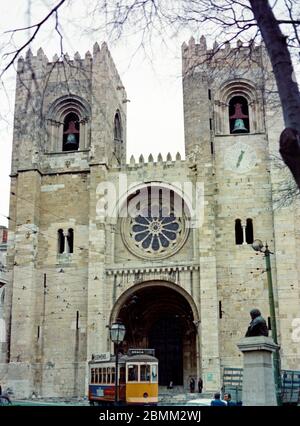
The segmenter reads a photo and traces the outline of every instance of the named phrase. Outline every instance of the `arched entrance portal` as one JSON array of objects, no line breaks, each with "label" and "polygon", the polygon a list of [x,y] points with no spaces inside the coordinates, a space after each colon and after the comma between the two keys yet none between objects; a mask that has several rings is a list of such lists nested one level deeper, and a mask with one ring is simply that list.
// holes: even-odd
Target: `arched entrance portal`
[{"label": "arched entrance portal", "polygon": [[125,349],[132,347],[154,348],[156,356],[159,360],[159,385],[167,386],[172,380],[174,385],[188,385],[190,375],[196,377],[197,371],[196,340],[196,331],[195,323],[198,319],[197,310],[190,296],[180,287],[175,284],[164,282],[149,282],[133,286],[123,294],[116,303],[111,316],[112,322],[119,318],[125,325],[127,330],[124,343]]}]

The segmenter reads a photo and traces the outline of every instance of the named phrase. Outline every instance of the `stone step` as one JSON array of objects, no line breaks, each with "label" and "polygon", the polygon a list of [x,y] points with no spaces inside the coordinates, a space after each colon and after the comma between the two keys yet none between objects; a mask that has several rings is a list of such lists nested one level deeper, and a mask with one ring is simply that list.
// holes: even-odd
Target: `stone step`
[{"label": "stone step", "polygon": [[193,399],[202,399],[200,398],[207,399],[213,399],[213,392],[193,393],[191,393],[181,387],[175,387],[177,388],[169,389],[159,389],[159,402],[167,403],[186,402]]}]

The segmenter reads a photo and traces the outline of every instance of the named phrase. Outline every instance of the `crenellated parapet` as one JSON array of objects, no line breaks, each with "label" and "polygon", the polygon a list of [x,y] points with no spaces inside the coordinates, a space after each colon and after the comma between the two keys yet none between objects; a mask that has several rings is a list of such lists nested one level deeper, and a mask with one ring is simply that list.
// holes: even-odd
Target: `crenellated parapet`
[{"label": "crenellated parapet", "polygon": [[125,171],[130,171],[142,169],[144,170],[156,168],[161,169],[165,169],[174,167],[176,168],[181,167],[185,167],[187,161],[183,158],[179,152],[173,157],[170,152],[164,156],[160,153],[156,155],[150,154],[147,157],[142,154],[136,157],[132,154],[126,164],[121,164],[116,161],[112,163],[112,169],[117,169]]},{"label": "crenellated parapet", "polygon": [[26,78],[27,74],[31,78],[35,77],[37,79],[44,77],[46,73],[47,74],[55,70],[62,69],[69,74],[69,69],[79,69],[86,70],[90,69],[93,61],[93,57],[88,51],[83,59],[77,51],[72,59],[71,59],[67,52],[59,57],[56,53],[50,61],[44,53],[42,48],[39,48],[35,56],[30,49],[26,52],[25,58],[19,56],[17,70],[19,76],[22,75],[22,78]]},{"label": "crenellated parapet", "polygon": [[145,167],[164,167],[177,166],[185,161],[181,156],[181,155],[178,151],[174,158],[171,154],[172,153],[168,153],[165,158],[164,158],[160,152],[155,158],[151,153],[146,159],[142,154],[136,159],[132,154],[129,161],[126,165],[122,166],[127,169],[135,169]]},{"label": "crenellated parapet", "polygon": [[116,90],[124,89],[122,82],[110,52],[106,43],[104,41],[101,46],[96,42],[93,47],[93,55],[88,50],[82,58],[79,52],[77,52],[71,57],[67,52],[59,56],[56,53],[50,61],[41,47],[39,48],[35,56],[30,48],[26,53],[25,58],[20,56],[18,60],[17,71],[19,78],[22,76],[22,80],[31,79],[41,79],[48,75],[49,80],[52,80],[57,77],[58,72],[60,75],[60,80],[75,76],[79,78],[80,71],[87,79],[91,79],[91,74],[96,69],[105,65],[106,69],[112,79],[116,80]]},{"label": "crenellated parapet", "polygon": [[199,43],[196,43],[194,37],[191,37],[188,43],[184,42],[182,45],[182,66],[183,74],[194,71],[196,67],[201,66],[201,69],[205,70],[206,66],[215,66],[220,63],[224,65],[224,62],[231,63],[234,61],[239,60],[239,67],[244,60],[248,60],[250,56],[257,61],[261,56],[262,45],[258,46],[251,42],[246,45],[240,40],[236,41],[235,45],[231,45],[228,41],[220,44],[215,41],[212,48],[208,48],[206,38],[203,34],[200,38]]}]

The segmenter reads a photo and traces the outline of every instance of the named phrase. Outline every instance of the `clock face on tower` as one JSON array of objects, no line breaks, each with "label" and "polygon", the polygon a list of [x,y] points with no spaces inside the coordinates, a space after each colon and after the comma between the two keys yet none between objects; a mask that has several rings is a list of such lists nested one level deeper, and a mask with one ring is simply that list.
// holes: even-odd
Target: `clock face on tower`
[{"label": "clock face on tower", "polygon": [[236,143],[226,151],[225,156],[225,168],[236,173],[245,173],[249,172],[253,168],[254,168],[257,162],[257,157],[255,149],[248,145],[244,143]]}]

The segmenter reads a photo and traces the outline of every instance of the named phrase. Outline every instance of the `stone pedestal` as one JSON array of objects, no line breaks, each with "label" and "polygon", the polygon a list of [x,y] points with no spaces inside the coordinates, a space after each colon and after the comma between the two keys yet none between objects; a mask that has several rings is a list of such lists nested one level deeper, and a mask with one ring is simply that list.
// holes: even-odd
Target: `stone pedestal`
[{"label": "stone pedestal", "polygon": [[277,406],[274,376],[274,372],[272,358],[272,353],[276,351],[278,347],[270,337],[259,336],[243,338],[238,344],[238,348],[243,352],[244,358],[243,385],[243,406]]}]

